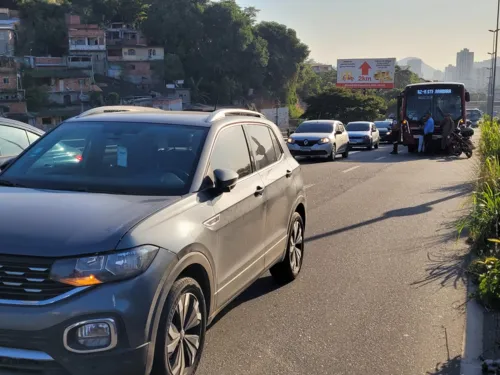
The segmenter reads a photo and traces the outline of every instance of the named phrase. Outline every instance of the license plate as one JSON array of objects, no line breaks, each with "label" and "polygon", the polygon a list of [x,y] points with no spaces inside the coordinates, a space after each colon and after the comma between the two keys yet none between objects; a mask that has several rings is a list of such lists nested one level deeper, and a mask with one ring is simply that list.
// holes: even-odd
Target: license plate
[{"label": "license plate", "polygon": [[308,147],[301,147],[300,150],[303,151],[310,151],[312,150]]}]

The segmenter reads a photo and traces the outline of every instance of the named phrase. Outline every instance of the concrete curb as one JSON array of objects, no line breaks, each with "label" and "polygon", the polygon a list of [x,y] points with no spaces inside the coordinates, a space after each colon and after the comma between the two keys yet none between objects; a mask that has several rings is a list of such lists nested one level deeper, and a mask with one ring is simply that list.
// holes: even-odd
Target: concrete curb
[{"label": "concrete curb", "polygon": [[[472,297],[466,304],[466,312],[464,338],[460,374],[463,375],[482,375],[482,362],[480,358],[483,352],[483,335],[484,311],[482,306],[475,301]],[[467,290],[467,298],[476,291],[476,287],[469,280]]]}]

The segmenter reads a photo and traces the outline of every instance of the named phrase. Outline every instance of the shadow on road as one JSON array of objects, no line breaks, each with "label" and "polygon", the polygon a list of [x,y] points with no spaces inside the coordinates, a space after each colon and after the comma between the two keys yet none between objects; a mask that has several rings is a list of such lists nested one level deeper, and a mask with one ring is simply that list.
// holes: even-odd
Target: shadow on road
[{"label": "shadow on road", "polygon": [[460,373],[460,367],[461,357],[457,356],[452,359],[449,359],[447,362],[443,363],[438,363],[435,368],[435,370],[431,372],[427,372],[426,375],[459,375]]},{"label": "shadow on road", "polygon": [[431,211],[433,206],[443,202],[457,198],[466,194],[467,190],[463,190],[454,194],[435,200],[416,206],[409,207],[388,211],[379,217],[338,229],[306,238],[306,242],[311,242],[352,230],[376,223],[387,219],[400,217],[417,216]]},{"label": "shadow on road", "polygon": [[275,282],[272,276],[265,276],[258,279],[247,289],[220,312],[211,323],[209,328],[214,325],[220,320],[228,313],[232,310],[241,305],[247,302],[260,297],[267,294],[276,291],[283,286]]},{"label": "shadow on road", "polygon": [[425,270],[429,274],[424,278],[409,284],[413,286],[422,287],[437,282],[443,287],[445,287],[451,284],[455,289],[460,285],[466,285],[466,268],[471,256],[467,253],[463,254],[450,254],[436,255],[429,252],[428,257],[429,263]]}]

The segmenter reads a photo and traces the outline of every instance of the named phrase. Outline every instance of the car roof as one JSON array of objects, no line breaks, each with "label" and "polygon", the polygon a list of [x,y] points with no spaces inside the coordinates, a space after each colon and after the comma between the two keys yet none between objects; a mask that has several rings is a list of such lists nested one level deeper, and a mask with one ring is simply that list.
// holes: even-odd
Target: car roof
[{"label": "car roof", "polygon": [[372,124],[372,122],[366,121],[352,121],[354,122],[350,122],[346,125],[353,124],[368,124],[366,125]]},{"label": "car roof", "polygon": [[41,136],[42,135],[44,134],[44,131],[40,129],[22,122],[2,117],[0,117],[0,125],[4,125],[26,130]]},{"label": "car roof", "polygon": [[333,124],[341,121],[335,120],[307,120],[302,123],[308,123],[325,124]]},{"label": "car roof", "polygon": [[217,126],[222,126],[228,123],[232,123],[251,118],[260,122],[268,124],[273,124],[265,118],[265,116],[259,112],[242,109],[222,109],[211,112],[181,111],[166,111],[159,109],[145,107],[125,106],[115,106],[111,107],[101,107],[83,113],[64,122],[127,122],[152,123],[170,125],[176,125],[197,126],[210,128],[217,124]]}]

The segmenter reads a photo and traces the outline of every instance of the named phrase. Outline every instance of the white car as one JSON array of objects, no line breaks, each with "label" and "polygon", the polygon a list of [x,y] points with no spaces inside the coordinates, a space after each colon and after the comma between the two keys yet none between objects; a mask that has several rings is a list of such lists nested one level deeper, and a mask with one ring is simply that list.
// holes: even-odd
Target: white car
[{"label": "white car", "polygon": [[303,122],[287,140],[288,147],[291,153],[295,157],[299,156],[308,157],[324,157],[334,161],[337,154],[342,154],[342,157],[347,158],[349,153],[349,137],[345,128],[342,122],[334,120],[316,120]]},{"label": "white car", "polygon": [[369,150],[374,149],[372,148],[378,149],[381,140],[379,131],[376,126],[374,122],[367,122],[360,121],[356,122],[351,122],[347,124],[346,128],[349,135],[350,145],[352,147],[361,147],[366,148]]}]

